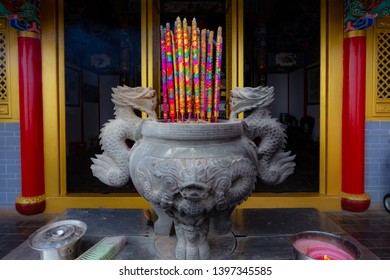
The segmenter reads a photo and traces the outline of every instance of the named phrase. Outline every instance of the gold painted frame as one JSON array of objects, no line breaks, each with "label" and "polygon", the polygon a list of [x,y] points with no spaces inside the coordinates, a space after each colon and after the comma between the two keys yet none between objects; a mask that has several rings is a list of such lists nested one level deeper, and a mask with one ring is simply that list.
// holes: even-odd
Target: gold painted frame
[{"label": "gold painted frame", "polygon": [[[70,207],[84,208],[99,207],[126,208],[149,208],[147,202],[137,194],[67,194],[66,187],[66,158],[64,73],[65,69],[64,58],[64,42],[62,10],[64,0],[41,0],[43,84],[44,128],[46,207],[47,212],[61,211]],[[341,173],[341,122],[342,70],[339,65],[342,60],[343,30],[343,1],[331,0],[321,0],[321,55],[320,108],[321,112],[320,123],[320,193],[291,193],[287,194],[255,193],[239,208],[260,208],[311,207],[321,209],[340,209]],[[230,18],[231,27],[227,33],[229,38],[226,60],[230,68],[227,74],[227,86],[229,90],[237,86],[243,86],[243,0],[230,0],[226,16]],[[153,8],[156,3],[152,0],[147,0],[142,2],[142,86],[152,86],[158,83],[154,74],[153,53]]]},{"label": "gold painted frame", "polygon": [[[378,81],[382,79],[382,85],[387,83],[389,79],[388,74],[388,68],[386,64],[378,65],[378,57],[388,57],[388,51],[386,47],[387,40],[383,40],[381,47],[378,39],[380,35],[390,36],[390,16],[375,19],[375,25],[366,31],[366,73],[366,120],[390,120],[390,103],[389,98],[379,98],[378,95],[379,86]],[[385,69],[380,69],[381,66]]]},{"label": "gold painted frame", "polygon": [[4,84],[2,89],[6,90],[4,99],[0,100],[0,123],[13,122],[18,122],[20,118],[19,109],[19,95],[18,62],[18,48],[12,46],[17,46],[17,42],[18,38],[17,31],[9,25],[8,19],[4,18],[0,18],[0,33],[4,36],[3,47],[3,55],[5,54],[2,61],[2,68],[1,72],[4,74],[6,79],[3,79]]}]

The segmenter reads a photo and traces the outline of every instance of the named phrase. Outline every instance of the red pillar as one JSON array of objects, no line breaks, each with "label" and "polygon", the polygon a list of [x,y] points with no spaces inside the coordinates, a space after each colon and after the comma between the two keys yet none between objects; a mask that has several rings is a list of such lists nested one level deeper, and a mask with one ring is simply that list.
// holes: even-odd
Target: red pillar
[{"label": "red pillar", "polygon": [[342,119],[342,196],[341,203],[342,209],[355,212],[367,210],[370,204],[370,198],[368,194],[364,192],[364,161],[365,139],[365,107],[366,67],[366,35],[365,31],[351,31],[345,33],[343,47],[343,96]]},{"label": "red pillar", "polygon": [[21,180],[22,186],[21,195],[17,197],[15,205],[18,212],[25,215],[31,215],[40,213],[45,210],[44,162],[43,143],[43,114],[42,91],[42,74],[41,43],[40,34],[31,32],[18,32],[19,78],[20,114],[21,161]]}]

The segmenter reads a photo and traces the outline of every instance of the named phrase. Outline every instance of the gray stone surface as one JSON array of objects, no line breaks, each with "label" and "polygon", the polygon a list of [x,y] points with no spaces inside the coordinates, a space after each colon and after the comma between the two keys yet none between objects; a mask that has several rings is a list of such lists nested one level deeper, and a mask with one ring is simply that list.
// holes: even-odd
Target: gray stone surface
[{"label": "gray stone surface", "polygon": [[[322,231],[336,234],[347,239],[356,245],[361,252],[361,259],[378,259],[373,253],[329,219],[327,216],[315,209],[306,209],[287,208],[285,209],[238,209],[234,210],[231,217],[232,225],[232,231],[221,240],[218,240],[218,236],[210,236],[209,244],[211,249],[210,259],[237,259],[270,260],[289,260],[293,258],[291,245],[289,239],[293,234],[303,231]],[[50,222],[69,219],[78,219],[86,223],[88,227],[87,231],[81,240],[81,254],[105,237],[124,235],[127,241],[125,246],[113,259],[129,260],[134,259],[175,259],[174,253],[177,240],[175,236],[160,236],[154,231],[152,222],[145,218],[143,210],[129,209],[111,209],[97,208],[95,209],[69,209],[56,217]],[[40,252],[30,248],[26,241],[3,258],[9,260],[27,260],[40,259]],[[164,245],[158,244],[164,241]]]},{"label": "gray stone surface", "polygon": [[[107,185],[114,186],[124,185],[131,178],[137,191],[150,203],[158,214],[158,219],[155,230],[161,235],[169,235],[171,231],[168,225],[174,224],[177,241],[176,259],[208,259],[210,255],[209,235],[226,235],[231,229],[230,215],[235,208],[249,197],[255,187],[256,177],[270,184],[279,184],[295,170],[294,156],[284,150],[287,135],[279,122],[271,117],[269,106],[273,102],[274,95],[272,87],[236,88],[231,93],[231,120],[213,123],[203,122],[162,123],[157,120],[154,110],[156,102],[153,89],[118,87],[113,89],[113,100],[117,117],[104,125],[101,135],[103,154],[95,156],[91,168],[94,175]],[[135,115],[134,108],[149,114],[149,118],[142,119]],[[237,119],[238,113],[251,111],[249,116],[242,120]],[[126,144],[127,138],[136,141],[131,150]]]}]

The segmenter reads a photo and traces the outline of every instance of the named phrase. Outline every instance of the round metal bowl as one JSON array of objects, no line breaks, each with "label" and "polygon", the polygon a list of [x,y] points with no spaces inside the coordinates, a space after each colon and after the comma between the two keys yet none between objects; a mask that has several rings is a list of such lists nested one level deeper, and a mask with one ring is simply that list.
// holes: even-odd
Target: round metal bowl
[{"label": "round metal bowl", "polygon": [[79,255],[80,240],[86,231],[87,227],[84,222],[77,220],[64,220],[48,224],[34,232],[28,239],[28,245],[32,248],[41,252],[41,259],[46,260],[69,260],[74,259]]},{"label": "round metal bowl", "polygon": [[359,259],[361,254],[359,249],[351,242],[337,235],[325,232],[315,231],[304,231],[294,235],[290,238],[290,242],[293,248],[293,259],[298,260],[354,260]]},{"label": "round metal bowl", "polygon": [[385,195],[383,200],[384,206],[387,212],[390,212],[390,194],[386,194],[388,195]]}]

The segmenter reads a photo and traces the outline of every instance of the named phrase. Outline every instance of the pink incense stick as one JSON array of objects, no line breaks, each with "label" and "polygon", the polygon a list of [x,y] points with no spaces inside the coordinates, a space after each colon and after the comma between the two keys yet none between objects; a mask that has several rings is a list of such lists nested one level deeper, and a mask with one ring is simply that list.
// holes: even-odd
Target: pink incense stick
[{"label": "pink incense stick", "polygon": [[192,64],[193,74],[194,96],[194,109],[195,119],[199,119],[200,109],[200,103],[199,82],[199,72],[198,41],[198,35],[197,24],[195,18],[194,18],[192,22]]},{"label": "pink incense stick", "polygon": [[188,114],[188,119],[191,119],[192,107],[192,81],[190,67],[190,49],[189,32],[187,21],[185,17],[183,20],[183,36],[184,58],[184,63],[185,79],[186,101],[186,110]]},{"label": "pink incense stick", "polygon": [[176,57],[178,69],[179,85],[179,110],[181,115],[182,121],[184,121],[185,107],[185,81],[184,70],[183,49],[183,33],[181,21],[179,17],[178,17],[176,21],[177,27],[176,26],[177,52],[177,57]]},{"label": "pink incense stick", "polygon": [[209,122],[211,121],[212,113],[213,93],[212,80],[213,82],[213,43],[214,31],[210,31],[208,39],[207,50],[206,72],[206,79],[207,99],[207,118]]},{"label": "pink incense stick", "polygon": [[166,122],[168,118],[168,110],[169,106],[168,106],[167,85],[167,79],[166,58],[166,49],[165,36],[166,30],[164,30],[163,26],[160,27],[161,39],[161,62],[162,82],[162,87],[163,107],[163,116],[164,122]]},{"label": "pink incense stick", "polygon": [[200,77],[200,103],[201,109],[200,116],[201,120],[206,118],[207,99],[206,84],[206,70],[207,50],[206,33],[207,33],[206,29],[202,29],[201,34],[201,56]]},{"label": "pink incense stick", "polygon": [[172,122],[174,122],[175,118],[175,106],[174,85],[173,68],[172,47],[172,41],[170,28],[169,23],[167,23],[166,32],[166,53],[167,75],[167,83],[169,98],[169,114]]},{"label": "pink incense stick", "polygon": [[217,36],[216,47],[215,68],[215,76],[214,81],[215,85],[214,92],[214,118],[215,122],[217,122],[219,115],[220,92],[220,88],[221,84],[220,79],[221,68],[222,52],[222,27],[218,27]]}]

